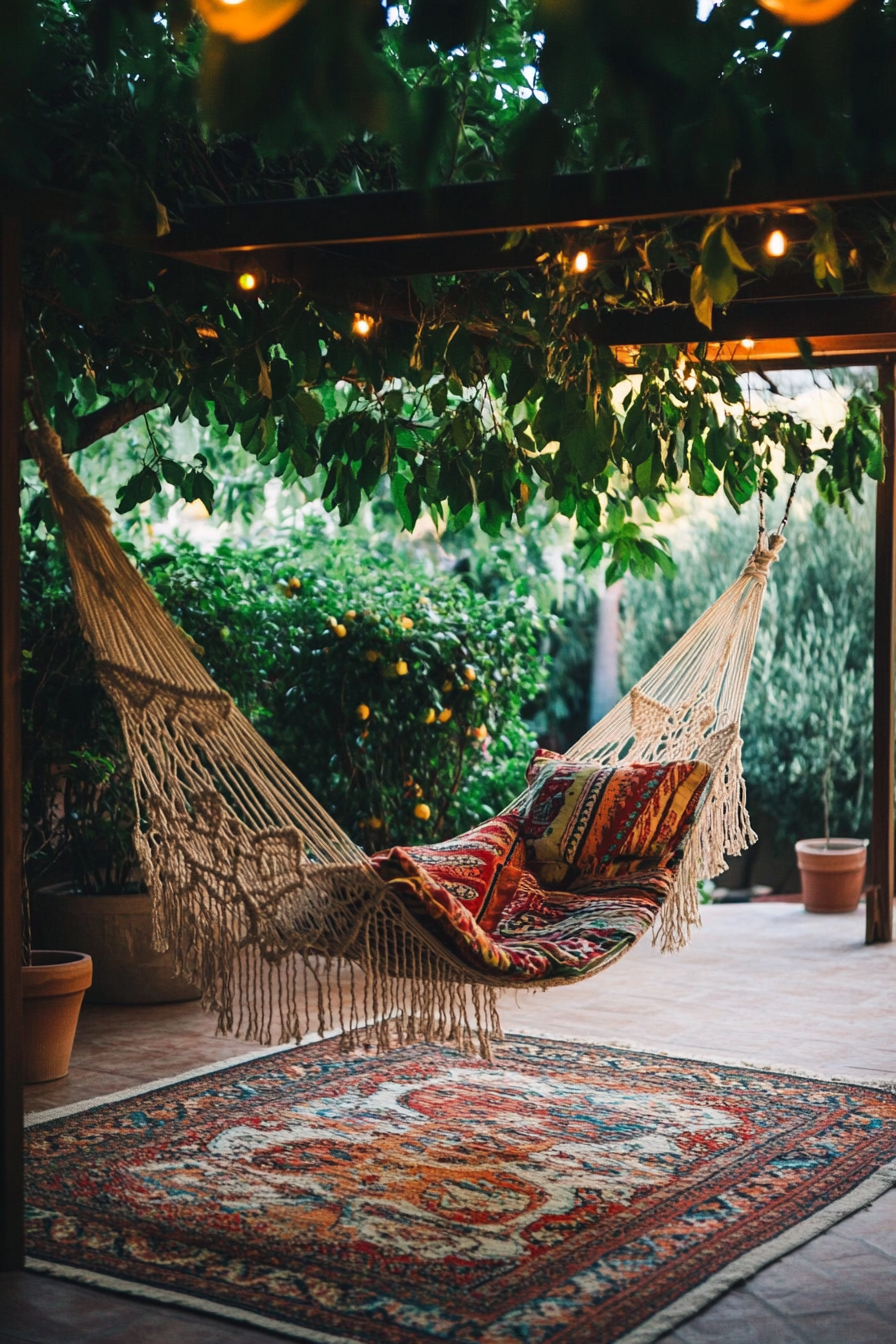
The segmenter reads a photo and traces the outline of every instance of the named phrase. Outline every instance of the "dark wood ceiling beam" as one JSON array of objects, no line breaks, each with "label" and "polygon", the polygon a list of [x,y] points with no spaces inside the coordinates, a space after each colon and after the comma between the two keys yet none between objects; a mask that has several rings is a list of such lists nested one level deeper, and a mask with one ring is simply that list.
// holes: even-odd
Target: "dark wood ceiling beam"
[{"label": "dark wood ceiling beam", "polygon": [[789,337],[829,337],[892,332],[896,329],[896,299],[878,296],[857,296],[820,293],[817,297],[775,298],[735,301],[723,312],[715,310],[711,333],[699,323],[690,307],[660,309],[646,314],[635,312],[613,312],[600,319],[590,316],[589,330],[596,342],[608,345],[696,344],[705,341],[741,342],[745,339],[758,340]]},{"label": "dark wood ceiling beam", "polygon": [[592,228],[629,221],[762,210],[773,214],[807,206],[820,198],[832,203],[896,194],[892,176],[852,193],[824,191],[823,184],[795,185],[780,195],[734,182],[729,199],[721,200],[691,184],[661,184],[644,168],[607,172],[601,180],[590,174],[564,174],[540,181],[519,180],[437,186],[426,193],[408,190],[194,208],[155,246],[159,251],[196,259],[220,252],[259,252],[269,249],[416,241],[439,238],[511,233],[516,231]]}]

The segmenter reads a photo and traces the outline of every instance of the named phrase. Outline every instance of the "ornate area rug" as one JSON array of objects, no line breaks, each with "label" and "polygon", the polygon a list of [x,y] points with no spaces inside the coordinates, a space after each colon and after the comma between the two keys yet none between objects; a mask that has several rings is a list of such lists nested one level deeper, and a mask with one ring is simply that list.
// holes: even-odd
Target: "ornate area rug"
[{"label": "ornate area rug", "polygon": [[267,1327],[298,1339],[393,1344],[648,1344],[744,1277],[865,1204],[896,1181],[896,1096],[875,1089],[577,1043],[510,1036],[491,1064],[438,1046],[407,1046],[385,1055],[341,1055],[335,1041],[277,1051],[108,1101],[35,1117],[28,1130],[29,1267]]}]

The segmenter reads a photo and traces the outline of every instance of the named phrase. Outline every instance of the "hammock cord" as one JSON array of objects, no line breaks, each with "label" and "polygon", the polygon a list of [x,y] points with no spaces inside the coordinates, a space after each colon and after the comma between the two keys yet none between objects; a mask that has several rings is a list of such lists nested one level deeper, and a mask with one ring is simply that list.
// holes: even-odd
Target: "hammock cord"
[{"label": "hammock cord", "polygon": [[[488,1040],[501,1036],[496,1004],[501,978],[472,969],[408,912],[361,851],[277,756],[198,661],[191,640],[172,622],[114,537],[108,513],[73,473],[53,428],[43,422],[26,433],[64,534],[81,628],[95,656],[97,673],[119,716],[131,766],[137,818],[133,841],[152,901],[155,945],[173,950],[177,969],[200,986],[204,1005],[217,1012],[220,1029],[263,1041],[300,1039],[311,1031],[339,1031],[347,1047],[371,1031],[379,1047],[399,1039],[451,1040],[461,1048],[488,1054]],[[566,753],[573,759],[609,764],[700,759],[712,767],[711,780],[660,923],[663,949],[684,946],[700,916],[696,880],[723,872],[727,859],[753,843],[741,763],[740,718],[769,568],[780,552],[793,490],[780,529],[768,535],[762,496],[759,539],[742,573],[665,656]]]}]

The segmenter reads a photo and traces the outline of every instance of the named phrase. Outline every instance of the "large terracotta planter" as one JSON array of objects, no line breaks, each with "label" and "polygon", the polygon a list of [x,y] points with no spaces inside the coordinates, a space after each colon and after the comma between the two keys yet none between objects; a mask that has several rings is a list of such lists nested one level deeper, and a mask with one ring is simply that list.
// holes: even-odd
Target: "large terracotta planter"
[{"label": "large terracotta planter", "polygon": [[175,974],[173,953],[153,950],[151,904],[149,894],[79,895],[57,888],[49,888],[37,893],[38,908],[44,939],[61,946],[77,946],[89,953],[94,963],[93,984],[86,996],[88,1002],[112,1004],[145,1004],[180,1001],[199,998],[200,991],[188,980]]},{"label": "large terracotta planter", "polygon": [[45,950],[32,952],[32,965],[23,967],[23,1075],[25,1083],[39,1083],[63,1077],[67,1074],[79,1015],[85,992],[91,983],[92,965],[90,956],[79,952]]},{"label": "large terracotta planter", "polygon": [[802,892],[805,909],[814,913],[843,913],[856,910],[865,885],[867,840],[847,838],[831,838],[828,842],[821,838],[802,840],[796,843],[797,859],[800,871]]}]

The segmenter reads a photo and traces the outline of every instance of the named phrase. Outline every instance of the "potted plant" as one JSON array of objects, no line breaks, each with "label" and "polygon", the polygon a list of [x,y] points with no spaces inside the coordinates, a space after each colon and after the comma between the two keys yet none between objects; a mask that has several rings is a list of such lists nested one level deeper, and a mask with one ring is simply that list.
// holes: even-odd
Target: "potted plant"
[{"label": "potted plant", "polygon": [[[85,996],[93,1002],[146,1003],[198,998],[198,989],[175,973],[173,955],[153,949],[150,899],[143,886],[132,842],[135,813],[129,766],[117,718],[97,680],[91,653],[79,631],[65,564],[56,538],[26,528],[22,570],[23,594],[23,709],[24,863],[28,928],[32,925],[39,947],[73,949],[92,962],[93,978]],[[30,952],[25,981],[36,980],[29,970],[46,964],[47,952]]]},{"label": "potted plant", "polygon": [[864,889],[868,840],[830,836],[830,787],[834,754],[831,750],[822,778],[822,797],[824,817],[824,837],[796,841],[797,860],[800,872],[802,896],[805,910],[815,913],[844,913],[856,910]]}]

